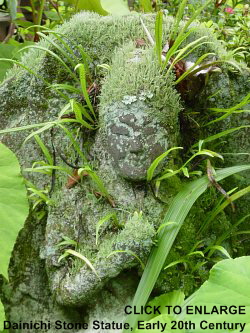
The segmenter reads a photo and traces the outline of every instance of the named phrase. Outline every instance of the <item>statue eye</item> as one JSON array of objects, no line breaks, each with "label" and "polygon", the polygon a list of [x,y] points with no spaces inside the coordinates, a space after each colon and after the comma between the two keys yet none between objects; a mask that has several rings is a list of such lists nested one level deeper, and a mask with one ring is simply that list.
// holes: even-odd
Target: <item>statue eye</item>
[{"label": "statue eye", "polygon": [[119,127],[115,125],[111,128],[111,133],[116,135],[123,136],[129,136],[129,130],[127,128],[123,127]]},{"label": "statue eye", "polygon": [[146,135],[150,135],[155,134],[156,130],[154,127],[146,127],[144,130],[144,134]]},{"label": "statue eye", "polygon": [[112,134],[114,134],[118,136],[124,136],[129,137],[129,133],[120,132],[116,131],[117,132],[112,132]]}]

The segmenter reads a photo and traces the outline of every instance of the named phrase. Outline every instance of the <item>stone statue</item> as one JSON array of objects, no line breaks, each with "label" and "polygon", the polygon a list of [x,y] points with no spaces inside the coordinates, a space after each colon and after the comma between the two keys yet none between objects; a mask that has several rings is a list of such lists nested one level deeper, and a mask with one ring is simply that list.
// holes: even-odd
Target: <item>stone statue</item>
[{"label": "stone statue", "polygon": [[[56,332],[55,321],[90,323],[94,320],[121,322],[124,318],[124,304],[131,302],[142,271],[138,257],[144,264],[154,243],[154,237],[171,200],[181,187],[181,181],[175,176],[162,185],[157,198],[152,187],[146,181],[147,170],[154,159],[171,147],[183,145],[192,131],[187,121],[180,116],[182,108],[187,108],[173,84],[174,73],[166,77],[159,69],[153,48],[149,45],[138,16],[117,17],[100,17],[94,14],[81,13],[60,28],[78,58],[76,45],[81,44],[92,59],[90,70],[94,71],[94,65],[108,63],[111,69],[106,75],[102,70],[96,75],[96,81],[101,87],[98,106],[99,119],[98,129],[94,134],[82,129],[77,141],[88,158],[88,163],[101,180],[108,195],[103,195],[95,182],[88,175],[72,188],[67,187],[67,174],[59,174],[54,178],[51,190],[52,205],[31,211],[14,249],[9,271],[10,281],[3,284],[1,297],[5,307],[8,320],[15,322],[48,321],[53,324],[50,332]],[[19,126],[48,121],[56,118],[65,102],[57,93],[47,88],[44,82],[21,69],[14,68],[0,87],[0,114],[3,128]],[[55,59],[37,50],[33,50],[21,60],[30,66],[44,79],[52,83],[68,82],[72,84],[72,80]],[[66,160],[71,164],[77,163],[80,168],[87,165],[72,148],[66,136],[58,129],[40,134],[49,149],[54,152],[56,165],[68,167]],[[211,204],[202,202],[193,209],[184,228],[178,236],[179,247],[174,247],[169,258],[170,262],[189,251],[196,241],[195,237],[205,211]],[[43,158],[38,146],[31,140],[24,146],[20,146],[28,133],[18,132],[4,136],[3,140],[18,156],[23,167],[30,167],[31,163]],[[192,278],[174,269],[171,274],[163,274],[156,290],[160,292],[180,288],[180,279],[187,295],[192,292]],[[195,34],[206,35],[213,44],[206,45],[206,52],[216,51],[218,56],[226,52],[207,28],[203,27]],[[25,174],[38,188],[51,187],[51,178],[45,175],[30,174]],[[212,238],[230,225],[226,216],[221,214],[208,237]],[[182,157],[172,153],[157,169],[155,175],[164,167],[172,168]],[[84,255],[93,266],[94,270],[84,261],[72,256],[58,260],[68,248]],[[154,15],[146,15],[142,17],[151,32],[154,28]],[[168,35],[172,19],[167,18],[164,27],[164,37]],[[193,105],[197,107],[206,103],[195,94]],[[88,328],[74,328],[71,332],[92,332],[91,324]],[[74,245],[59,245],[64,239],[70,239]],[[238,97],[245,94],[245,89],[237,88]],[[143,45],[139,48],[136,41],[144,39]],[[113,332],[109,329],[100,328],[98,332]],[[194,51],[191,57],[197,57],[201,51]],[[41,41],[42,46],[51,47],[46,41]],[[218,85],[219,79],[215,77],[213,84]],[[241,146],[249,144],[239,139]],[[39,332],[46,332],[46,328],[40,327]],[[225,82],[229,78],[229,74],[225,74]],[[67,326],[61,332],[69,332]],[[35,332],[31,328],[26,332]],[[240,87],[235,79],[235,86]]]}]

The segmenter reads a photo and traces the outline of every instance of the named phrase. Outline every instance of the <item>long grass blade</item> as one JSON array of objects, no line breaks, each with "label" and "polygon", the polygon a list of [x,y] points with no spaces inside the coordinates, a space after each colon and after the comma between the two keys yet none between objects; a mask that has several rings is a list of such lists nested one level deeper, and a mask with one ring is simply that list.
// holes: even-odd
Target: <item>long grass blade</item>
[{"label": "long grass blade", "polygon": [[[47,33],[53,34],[58,41],[63,45],[68,52],[68,53],[72,55],[72,56],[75,60],[76,65],[77,64],[79,60],[78,59],[74,52],[73,53],[72,47],[70,47],[68,43],[62,38],[60,36],[67,38],[67,36],[61,33],[59,33],[55,31],[51,30],[47,30]],[[77,45],[74,43],[72,43],[72,41],[69,42],[73,44],[73,45]]]},{"label": "long grass blade", "polygon": [[172,56],[174,55],[178,48],[181,44],[190,34],[196,30],[197,30],[197,27],[193,27],[185,33],[181,35],[178,36],[175,41],[171,48],[170,48],[166,54],[166,58],[165,61],[162,66],[164,69],[167,66]]},{"label": "long grass blade", "polygon": [[215,53],[206,53],[208,54],[203,54],[202,56],[198,58],[196,62],[186,71],[180,76],[178,80],[175,81],[175,84],[177,84],[187,77],[188,75],[192,74],[192,70],[196,68],[196,66],[197,66],[206,58],[211,55],[215,55]]},{"label": "long grass blade", "polygon": [[208,0],[205,4],[195,11],[193,15],[192,15],[184,26],[181,31],[181,33],[187,30],[187,29],[191,24],[200,14],[210,3],[213,0]]},{"label": "long grass blade", "polygon": [[40,123],[28,125],[17,127],[5,129],[4,130],[0,130],[0,135],[8,133],[12,133],[15,132],[28,130],[33,129],[39,127],[43,127],[47,125],[53,123],[51,122],[47,122],[43,123]]},{"label": "long grass blade", "polygon": [[142,261],[135,253],[130,250],[114,250],[116,251],[112,251],[107,257],[108,258],[113,255],[121,253],[126,253],[133,256],[137,259],[140,264],[142,269],[144,270],[145,269],[145,265]]},{"label": "long grass blade", "polygon": [[226,118],[232,114],[232,113],[238,109],[239,109],[243,106],[249,103],[250,101],[250,93],[246,96],[245,96],[241,102],[230,108],[226,109],[215,108],[211,108],[212,111],[215,111],[220,112],[221,110],[225,112],[222,116],[218,118],[207,123],[205,126],[207,126],[211,124],[222,120]]},{"label": "long grass blade", "polygon": [[227,230],[216,240],[216,244],[214,245],[219,245],[225,240],[230,237],[230,236],[233,232],[237,226],[238,226],[242,223],[248,218],[250,217],[250,214],[249,214],[245,216],[238,221],[233,225],[231,226],[229,230]]},{"label": "long grass blade", "polygon": [[[167,74],[169,73],[175,64],[186,56],[186,54],[185,54],[187,50],[193,47],[195,48],[200,46],[205,42],[200,42],[207,38],[207,36],[204,36],[190,43],[182,49],[179,50],[176,57],[175,57],[170,66],[168,69]],[[190,52],[194,50],[192,48],[192,50]]]},{"label": "long grass blade", "polygon": [[77,114],[78,114],[80,119],[82,120],[82,115],[86,117],[90,122],[94,123],[94,121],[84,107],[79,103],[72,99],[70,102],[71,102],[72,110]]},{"label": "long grass blade", "polygon": [[69,62],[73,68],[76,66],[77,62],[74,62],[67,52],[59,45],[55,42],[54,43],[53,39],[41,32],[36,33],[41,37],[46,40],[58,50]]},{"label": "long grass blade", "polygon": [[224,210],[227,206],[244,195],[250,192],[250,186],[245,187],[247,188],[242,189],[237,192],[233,194],[226,200],[220,205],[217,208],[209,217],[205,222],[200,230],[200,234],[201,233],[207,230],[207,229],[210,224],[220,212]]},{"label": "long grass blade", "polygon": [[[250,125],[243,125],[238,127],[237,127],[226,130],[218,133],[214,135],[208,137],[202,140],[204,142],[202,143],[210,142],[222,137],[239,130],[241,129],[250,127]],[[192,146],[192,148],[198,147],[199,143],[197,143]]]},{"label": "long grass blade", "polygon": [[85,127],[92,130],[95,129],[92,126],[83,119],[83,113],[85,116],[87,115],[88,120],[90,117],[91,121],[92,122],[93,122],[91,118],[83,107],[82,109],[79,104],[73,99],[71,99],[70,102],[71,108],[75,115],[75,119],[81,124]]},{"label": "long grass blade", "polygon": [[60,57],[55,53],[47,48],[43,47],[39,45],[28,45],[19,50],[18,52],[20,52],[26,49],[31,49],[33,48],[41,50],[48,53],[59,61],[70,75],[72,78],[78,82],[79,81],[77,77],[74,73],[67,65],[62,59],[61,57]]},{"label": "long grass blade", "polygon": [[87,104],[87,105],[96,120],[96,117],[91,101],[90,101],[87,89],[86,78],[86,73],[84,64],[79,64],[75,67],[75,71],[77,69],[79,69],[79,73],[81,85],[83,95]]},{"label": "long grass blade", "polygon": [[34,136],[34,137],[36,141],[40,147],[49,164],[49,165],[53,165],[53,158],[50,153],[48,149],[45,145],[41,138],[37,135]]},{"label": "long grass blade", "polygon": [[150,166],[147,171],[147,181],[148,181],[152,180],[154,173],[155,170],[161,161],[172,151],[178,149],[183,149],[183,147],[175,147],[171,148],[159,156],[154,160]]},{"label": "long grass blade", "polygon": [[117,219],[116,215],[115,213],[111,213],[109,214],[108,214],[98,221],[97,225],[96,226],[96,245],[98,245],[99,235],[99,231],[101,227],[102,227],[104,223],[112,219],[118,220]]},{"label": "long grass blade", "polygon": [[229,259],[231,259],[231,257],[228,252],[223,246],[217,245],[212,245],[214,246],[210,246],[204,251],[206,252],[210,250],[210,251],[207,257],[210,258],[212,254],[216,251],[220,251],[225,256]]},{"label": "long grass blade", "polygon": [[187,2],[187,0],[183,0],[179,6],[175,19],[172,30],[171,31],[169,38],[169,40],[175,39],[180,23],[181,19],[182,19]]},{"label": "long grass blade", "polygon": [[96,270],[88,258],[84,256],[80,253],[71,249],[69,249],[65,251],[68,254],[70,254],[80,259],[86,263],[87,265],[99,279],[100,279],[100,278]]},{"label": "long grass blade", "polygon": [[79,89],[74,87],[74,86],[66,84],[53,84],[47,88],[51,88],[57,90],[67,90],[77,94],[81,95],[82,91]]},{"label": "long grass blade", "polygon": [[163,12],[161,11],[159,11],[156,16],[155,27],[155,48],[159,63],[161,64],[162,62],[162,47],[163,29]]},{"label": "long grass blade", "polygon": [[31,69],[20,62],[16,60],[5,58],[0,58],[0,62],[2,61],[6,62],[10,62],[15,64],[21,67],[37,78],[43,81],[46,85],[50,86],[50,83],[43,78],[43,77],[39,75]]},{"label": "long grass blade", "polygon": [[82,159],[84,162],[84,163],[88,164],[88,161],[86,157],[80,148],[79,144],[77,143],[72,134],[70,130],[69,130],[64,126],[60,123],[58,123],[58,126],[61,127],[66,134],[67,136],[70,140],[74,148],[79,155]]},{"label": "long grass blade", "polygon": [[99,176],[98,176],[96,172],[95,172],[88,166],[82,169],[79,169],[79,173],[82,170],[87,172],[90,176],[91,178],[97,186],[99,190],[101,193],[101,195],[107,198],[110,198],[110,196],[102,181]]},{"label": "long grass blade", "polygon": [[51,128],[55,125],[55,122],[51,122],[47,124],[41,128],[33,132],[26,137],[23,143],[23,145],[30,139],[35,136]]}]

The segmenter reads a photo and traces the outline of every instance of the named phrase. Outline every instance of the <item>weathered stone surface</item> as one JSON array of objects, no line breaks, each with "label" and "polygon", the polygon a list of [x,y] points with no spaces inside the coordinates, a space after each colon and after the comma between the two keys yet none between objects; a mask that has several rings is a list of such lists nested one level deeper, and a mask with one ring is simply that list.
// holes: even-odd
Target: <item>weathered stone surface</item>
[{"label": "weathered stone surface", "polygon": [[[83,181],[73,188],[66,188],[68,175],[58,172],[52,186],[51,177],[43,174],[37,175],[25,172],[25,176],[39,188],[51,189],[51,198],[54,204],[45,208],[40,206],[31,212],[24,229],[19,235],[10,267],[10,283],[5,285],[3,299],[8,319],[14,321],[42,320],[77,322],[90,322],[95,319],[122,320],[124,304],[131,301],[139,278],[140,270],[136,255],[145,263],[153,243],[155,233],[160,224],[171,199],[181,187],[181,181],[175,176],[160,187],[159,200],[145,181],[147,169],[153,160],[166,149],[192,141],[199,134],[192,135],[189,127],[182,123],[180,132],[179,117],[189,108],[181,99],[173,84],[174,74],[167,76],[161,72],[152,48],[147,42],[144,49],[135,48],[137,39],[146,39],[138,15],[115,18],[83,13],[76,16],[68,23],[59,28],[59,32],[64,33],[76,56],[80,57],[76,45],[81,44],[93,60],[90,67],[92,74],[96,73],[94,65],[106,63],[112,67],[105,75],[102,69],[95,76],[96,82],[101,85],[98,110],[99,116],[99,128],[94,134],[86,130],[78,131],[77,143],[88,158],[88,163],[102,181],[110,199],[98,196],[101,188],[88,177],[83,177]],[[56,119],[65,103],[64,99],[46,86],[43,81],[19,69],[14,69],[0,87],[0,115],[2,128],[22,126]],[[215,190],[211,189],[192,210],[169,257],[170,262],[187,254],[196,242],[196,234],[204,216],[215,204]],[[51,83],[75,83],[58,61],[38,50],[32,50],[23,59],[23,63],[29,66],[44,79]],[[55,154],[56,165],[67,167],[60,155],[71,164],[86,167],[86,163],[73,148],[69,138],[58,128],[40,134],[50,152]],[[30,167],[33,162],[45,159],[34,139],[22,144],[28,132],[16,132],[4,136],[3,141],[16,152],[23,167]],[[183,290],[188,294],[194,290],[194,280],[176,269],[162,275],[156,289],[166,291],[179,288],[181,280]],[[77,242],[76,250],[88,258],[95,268],[97,275],[82,261],[71,257],[58,262],[59,258],[70,245],[58,246],[65,236]],[[195,59],[203,52],[214,52],[219,56],[225,54],[225,50],[207,28],[200,28],[192,38],[206,34],[213,43],[194,52],[189,59]],[[224,214],[220,214],[206,235],[206,245],[231,226]],[[196,111],[206,99],[214,85],[220,86],[220,80],[216,79],[206,86],[199,98],[196,94],[190,103]],[[172,155],[163,163],[173,170],[181,156]],[[154,30],[154,15],[145,15],[144,20],[150,31]],[[111,213],[112,217],[100,226],[98,243],[96,241],[96,226]],[[238,139],[243,149],[249,149],[249,141],[243,142],[243,136]],[[171,21],[171,17],[165,23],[164,36],[168,34]],[[83,103],[83,98],[70,93],[69,96]],[[227,83],[220,98],[228,96]],[[200,283],[207,272],[199,271]],[[47,41],[41,41],[40,45],[52,48]],[[233,141],[228,150],[237,149]],[[220,131],[220,126],[213,131]],[[236,95],[232,105],[237,101]],[[54,327],[50,332],[56,332]]]}]

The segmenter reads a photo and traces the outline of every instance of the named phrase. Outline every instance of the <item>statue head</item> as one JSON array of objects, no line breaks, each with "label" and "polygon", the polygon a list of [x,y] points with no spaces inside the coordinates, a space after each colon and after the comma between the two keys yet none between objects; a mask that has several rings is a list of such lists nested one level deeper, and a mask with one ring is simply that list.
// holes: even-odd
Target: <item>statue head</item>
[{"label": "statue head", "polygon": [[123,178],[134,181],[141,181],[146,179],[147,170],[153,161],[168,148],[167,131],[159,122],[149,115],[149,114],[146,110],[146,105],[142,102],[139,101],[128,105],[122,103],[116,104],[116,108],[115,112],[111,112],[106,118],[106,124],[105,124],[107,139],[107,149],[111,156],[113,165],[117,173]]}]

